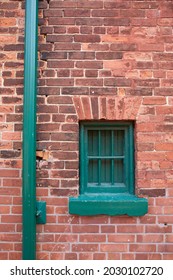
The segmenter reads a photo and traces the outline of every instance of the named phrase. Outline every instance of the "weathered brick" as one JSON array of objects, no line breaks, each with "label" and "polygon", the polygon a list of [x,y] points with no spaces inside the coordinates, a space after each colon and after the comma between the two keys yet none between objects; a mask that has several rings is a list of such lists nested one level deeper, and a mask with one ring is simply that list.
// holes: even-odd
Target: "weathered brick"
[{"label": "weathered brick", "polygon": [[83,78],[81,79],[76,79],[76,85],[79,86],[85,86],[83,87],[88,86],[102,86],[103,84],[103,79],[85,78],[87,79]]},{"label": "weathered brick", "polygon": [[77,68],[92,69],[102,69],[103,67],[103,63],[99,61],[78,61],[76,62],[76,66]]},{"label": "weathered brick", "polygon": [[101,60],[109,60],[118,59],[122,59],[123,55],[121,52],[112,52],[108,51],[110,52],[97,52],[96,55],[96,59]]},{"label": "weathered brick", "polygon": [[130,20],[127,18],[112,18],[114,19],[110,18],[104,18],[104,25],[107,26],[129,26],[130,24]]},{"label": "weathered brick", "polygon": [[93,43],[100,42],[100,36],[98,35],[75,35],[74,37],[74,41],[76,42],[89,43]]}]

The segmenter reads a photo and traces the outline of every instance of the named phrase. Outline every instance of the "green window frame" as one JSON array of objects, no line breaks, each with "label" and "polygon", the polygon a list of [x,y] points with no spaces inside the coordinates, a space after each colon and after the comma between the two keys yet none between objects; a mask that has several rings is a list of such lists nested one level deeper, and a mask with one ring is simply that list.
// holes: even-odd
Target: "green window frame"
[{"label": "green window frame", "polygon": [[79,197],[69,197],[69,213],[77,215],[88,216],[99,215],[103,214],[112,216],[117,215],[142,216],[148,212],[148,202],[146,198],[137,197],[135,194],[135,183],[134,176],[135,172],[134,163],[134,123],[126,121],[93,121],[89,122],[83,121],[79,123],[80,133],[80,158],[79,163],[80,167],[79,178],[79,182],[80,186],[79,191]]},{"label": "green window frame", "polygon": [[111,122],[81,122],[80,125],[80,194],[89,193],[95,193],[99,194],[106,193],[127,193],[134,194],[134,159],[133,122],[117,122],[119,123]]}]

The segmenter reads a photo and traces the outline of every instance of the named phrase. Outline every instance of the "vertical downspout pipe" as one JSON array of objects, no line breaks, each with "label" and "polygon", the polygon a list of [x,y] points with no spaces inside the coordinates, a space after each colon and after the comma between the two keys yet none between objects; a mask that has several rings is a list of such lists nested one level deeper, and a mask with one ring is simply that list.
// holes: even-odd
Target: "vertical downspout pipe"
[{"label": "vertical downspout pipe", "polygon": [[24,87],[23,130],[23,187],[22,191],[23,207],[23,246],[22,250],[23,254],[23,260],[36,260],[36,107],[37,85],[37,59],[38,37],[38,0],[26,0],[25,13],[25,44],[24,67]]}]

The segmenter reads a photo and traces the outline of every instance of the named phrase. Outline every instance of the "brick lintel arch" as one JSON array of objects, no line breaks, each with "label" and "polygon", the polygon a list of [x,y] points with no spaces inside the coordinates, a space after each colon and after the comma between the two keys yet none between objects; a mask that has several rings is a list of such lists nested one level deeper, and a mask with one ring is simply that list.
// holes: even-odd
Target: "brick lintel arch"
[{"label": "brick lintel arch", "polygon": [[104,97],[82,96],[76,96],[78,97],[73,97],[73,102],[75,107],[78,120],[135,120],[137,119],[140,108],[142,102],[142,98],[140,97],[110,97],[108,96]]}]

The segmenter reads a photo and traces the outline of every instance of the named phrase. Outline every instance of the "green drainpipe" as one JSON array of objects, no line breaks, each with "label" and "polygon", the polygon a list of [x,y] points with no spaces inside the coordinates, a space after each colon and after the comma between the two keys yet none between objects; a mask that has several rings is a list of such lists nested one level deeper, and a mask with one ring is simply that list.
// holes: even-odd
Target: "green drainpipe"
[{"label": "green drainpipe", "polygon": [[25,46],[24,69],[24,101],[23,124],[23,260],[34,260],[36,257],[36,104],[37,82],[37,57],[38,35],[37,31],[38,27],[38,0],[26,0],[25,17]]}]

